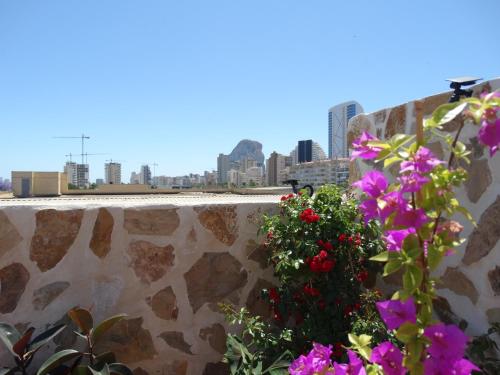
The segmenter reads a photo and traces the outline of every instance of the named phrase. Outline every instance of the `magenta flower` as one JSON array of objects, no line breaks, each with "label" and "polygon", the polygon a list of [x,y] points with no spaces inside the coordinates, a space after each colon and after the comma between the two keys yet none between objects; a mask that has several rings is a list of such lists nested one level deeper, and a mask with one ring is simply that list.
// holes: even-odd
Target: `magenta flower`
[{"label": "magenta flower", "polygon": [[424,336],[430,338],[431,344],[428,349],[428,353],[435,359],[452,360],[457,360],[463,357],[468,340],[468,338],[459,328],[454,325],[446,325],[442,323],[440,323],[427,327],[424,332]]},{"label": "magenta flower", "polygon": [[380,344],[373,349],[370,359],[371,362],[379,365],[384,369],[384,374],[389,375],[404,375],[406,371],[402,364],[403,359],[403,355],[399,349],[395,345],[388,341],[387,341]]},{"label": "magenta flower", "polygon": [[387,218],[393,213],[397,211],[402,211],[408,207],[408,202],[404,198],[401,192],[397,191],[393,191],[386,194],[380,198],[380,202],[378,203],[379,209],[379,215],[382,223],[384,223]]},{"label": "magenta flower", "polygon": [[421,146],[413,156],[411,161],[405,161],[401,163],[400,168],[401,168],[400,173],[409,172],[428,173],[438,165],[445,162],[438,160],[434,155],[429,149]]},{"label": "magenta flower", "polygon": [[446,375],[450,374],[459,375],[470,375],[474,371],[479,371],[481,370],[471,362],[466,359],[462,359],[453,361],[449,361],[441,360],[430,357],[424,361],[424,373],[427,375]]},{"label": "magenta flower", "polygon": [[294,361],[292,363],[289,368],[289,373],[292,375],[313,375],[319,373],[327,375],[333,374],[333,370],[331,370],[332,363],[330,358],[332,353],[332,345],[326,346],[317,343],[313,343],[313,349],[309,352],[307,356],[302,355]]},{"label": "magenta flower", "polygon": [[405,302],[398,300],[390,300],[378,302],[377,301],[376,305],[381,317],[385,323],[388,329],[397,329],[401,325],[406,322],[416,323],[416,309],[413,298],[409,297]]},{"label": "magenta flower", "polygon": [[398,179],[401,184],[401,193],[410,192],[416,192],[420,191],[423,185],[430,181],[430,179],[421,175],[415,171],[410,173],[402,176]]},{"label": "magenta flower", "polygon": [[351,350],[347,350],[348,357],[350,362],[349,364],[339,364],[336,362],[334,362],[334,375],[366,375],[366,371],[364,367],[363,368],[363,363],[361,359]]},{"label": "magenta flower", "polygon": [[401,251],[403,242],[406,237],[410,234],[416,233],[416,230],[413,228],[407,228],[409,229],[393,230],[389,230],[385,232],[384,238],[386,245],[388,251],[397,252]]},{"label": "magenta flower", "polygon": [[354,183],[353,182],[353,186],[360,188],[365,193],[372,198],[376,198],[383,194],[387,188],[388,182],[386,178],[382,172],[376,171],[370,171],[364,175],[362,179]]},{"label": "magenta flower", "polygon": [[362,135],[352,143],[353,150],[351,160],[353,160],[358,157],[364,159],[373,159],[377,157],[382,148],[368,145],[368,142],[373,141],[378,141],[378,139],[369,133],[365,131],[363,131]]},{"label": "magenta flower", "polygon": [[500,119],[496,119],[493,121],[483,120],[480,129],[478,133],[478,137],[481,143],[489,147],[490,149],[490,156],[493,157],[498,150],[500,141]]},{"label": "magenta flower", "polygon": [[394,219],[394,225],[397,226],[412,227],[417,229],[419,228],[428,221],[428,217],[423,209],[410,209],[406,208],[403,210],[397,211],[396,215]]},{"label": "magenta flower", "polygon": [[378,204],[376,199],[366,199],[361,203],[359,207],[361,212],[363,213],[364,217],[365,224],[367,224],[369,220],[374,219],[378,217]]}]

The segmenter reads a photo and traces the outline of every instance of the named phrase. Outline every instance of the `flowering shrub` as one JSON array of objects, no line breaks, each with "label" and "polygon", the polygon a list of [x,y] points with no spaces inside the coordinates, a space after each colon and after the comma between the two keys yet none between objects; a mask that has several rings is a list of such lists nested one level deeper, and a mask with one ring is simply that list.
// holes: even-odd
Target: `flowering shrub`
[{"label": "flowering shrub", "polygon": [[[261,231],[267,234],[267,246],[270,252],[270,259],[280,286],[267,291],[267,298],[272,306],[275,323],[283,327],[292,327],[293,339],[289,348],[295,354],[302,353],[314,342],[325,344],[331,342],[335,343],[332,353],[340,358],[342,345],[347,344],[347,333],[351,330],[353,322],[364,319],[365,309],[374,308],[375,293],[363,293],[364,285],[374,284],[375,275],[380,266],[367,260],[381,251],[380,233],[376,222],[365,223],[359,220],[358,202],[336,186],[321,188],[313,198],[306,195],[294,194],[283,196],[279,205],[281,214],[265,218]],[[375,325],[369,324],[380,337],[381,331],[376,327],[383,327],[380,318],[374,314],[367,315],[376,320]]]},{"label": "flowering shrub", "polygon": [[[417,129],[418,137],[407,135],[396,135],[386,143],[365,132],[353,144],[353,156],[383,162],[384,169],[395,163],[399,163],[399,177],[391,184],[382,173],[375,170],[365,174],[362,179],[353,185],[364,193],[364,200],[360,207],[367,225],[376,220],[382,225],[387,250],[371,259],[385,263],[383,274],[387,275],[403,269],[403,289],[396,292],[391,300],[378,302],[377,308],[388,330],[394,330],[396,337],[402,344],[402,351],[390,342],[383,342],[372,349],[372,338],[367,335],[350,335],[349,364],[332,363],[325,359],[325,352],[331,347],[320,349],[315,347],[308,355],[297,358],[289,369],[290,374],[407,374],[469,374],[478,368],[464,356],[468,338],[457,326],[440,323],[432,318],[432,301],[435,296],[435,279],[429,274],[439,265],[443,258],[454,253],[453,249],[463,242],[458,238],[462,226],[450,218],[459,212],[472,221],[471,216],[455,197],[453,189],[461,185],[467,178],[467,172],[456,162],[461,160],[468,162],[467,156],[469,152],[459,138],[463,123],[458,130],[454,138],[440,132],[441,126],[461,114],[480,126],[478,137],[483,144],[489,147],[491,157],[497,152],[500,142],[500,93],[492,93],[439,107],[425,123],[423,130]],[[434,136],[441,137],[449,147],[450,155],[447,163],[437,159],[425,145]],[[321,363],[321,368],[312,366]]]}]

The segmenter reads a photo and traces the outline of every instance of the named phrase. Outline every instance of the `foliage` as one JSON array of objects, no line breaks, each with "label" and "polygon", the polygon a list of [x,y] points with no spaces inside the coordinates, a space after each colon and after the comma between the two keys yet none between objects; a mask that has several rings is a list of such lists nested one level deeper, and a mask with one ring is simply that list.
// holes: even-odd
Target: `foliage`
[{"label": "foliage", "polygon": [[[121,375],[132,375],[132,371],[124,365],[116,362],[114,353],[108,352],[99,354],[95,353],[95,345],[102,338],[104,333],[125,317],[125,315],[116,315],[101,322],[94,327],[93,317],[89,311],[81,308],[74,308],[67,313],[77,326],[80,332],[73,332],[85,342],[85,350],[64,349],[53,354],[41,365],[36,373],[38,375],[54,374],[61,375],[108,375],[112,374]],[[63,325],[55,326],[32,338],[35,329],[31,326],[22,335],[12,326],[5,323],[0,323],[0,340],[13,356],[16,365],[11,368],[0,368],[0,375],[9,375],[18,373],[26,375],[28,367],[39,350],[61,332],[67,326]]]},{"label": "foliage", "polygon": [[0,368],[0,374],[5,375],[20,373],[24,375],[25,374],[35,355],[38,351],[54,337],[60,333],[65,327],[64,325],[58,325],[50,328],[33,338],[35,327],[30,327],[22,334],[14,327],[6,323],[0,323],[0,339],[4,345],[12,355],[16,364],[13,368]]},{"label": "foliage", "polygon": [[474,337],[467,349],[467,357],[473,361],[486,375],[494,375],[500,373],[500,350],[496,342],[492,336],[496,336],[497,339],[500,338],[500,323],[493,323],[486,333],[482,335]]},{"label": "foliage", "polygon": [[251,316],[247,309],[242,308],[238,311],[234,309],[231,305],[223,304],[218,305],[225,315],[228,322],[233,325],[239,325],[243,329],[239,335],[232,334],[228,334],[227,339],[227,350],[224,356],[224,362],[229,363],[231,374],[235,375],[272,374],[286,374],[288,366],[293,357],[291,353],[287,350],[281,351],[282,342],[291,342],[291,331],[286,329],[284,330],[278,330],[267,322],[262,321],[262,318],[258,316]]},{"label": "foliage", "polygon": [[[366,315],[360,314],[364,302],[360,297],[364,288],[362,284],[373,286],[379,266],[372,262],[368,262],[368,258],[378,253],[381,249],[380,234],[377,224],[373,222],[366,225],[358,220],[358,202],[336,185],[322,187],[313,198],[303,194],[283,196],[279,205],[280,215],[265,216],[261,231],[266,234],[270,260],[279,283],[278,287],[265,291],[264,296],[272,306],[275,323],[280,326],[293,328],[293,343],[290,348],[294,354],[300,354],[314,342],[324,343],[335,342],[337,350],[347,340],[347,334],[355,320],[366,320]],[[368,315],[368,318],[380,321],[377,315]]]},{"label": "foliage", "polygon": [[[360,206],[366,223],[376,220],[382,225],[387,251],[371,259],[385,264],[384,271],[385,276],[402,269],[403,288],[395,293],[391,300],[378,302],[377,308],[388,329],[394,332],[402,347],[402,351],[390,342],[384,342],[373,348],[372,338],[367,335],[350,335],[349,364],[325,362],[319,373],[329,373],[332,369],[336,373],[377,374],[385,373],[392,374],[435,374],[452,373],[469,374],[478,368],[464,356],[468,338],[457,326],[440,323],[434,319],[432,301],[435,297],[435,285],[437,280],[430,275],[446,256],[452,255],[455,248],[464,241],[458,237],[463,227],[450,217],[460,213],[472,221],[471,215],[456,199],[454,189],[462,185],[467,178],[467,174],[459,162],[469,162],[467,158],[469,152],[464,144],[458,140],[465,122],[461,123],[454,137],[442,132],[442,125],[462,115],[480,125],[478,136],[480,142],[489,147],[491,157],[495,154],[500,144],[500,93],[493,93],[438,107],[423,128],[417,123],[417,137],[399,134],[384,142],[365,132],[353,144],[353,157],[375,160],[386,168],[394,164],[399,164],[399,176],[395,182],[389,183],[383,173],[376,171],[367,172],[361,180],[353,184],[364,192],[364,200]],[[447,163],[437,159],[425,145],[434,137],[441,138],[448,147],[450,155]],[[311,374],[311,364],[300,357],[289,367],[292,374]]]}]

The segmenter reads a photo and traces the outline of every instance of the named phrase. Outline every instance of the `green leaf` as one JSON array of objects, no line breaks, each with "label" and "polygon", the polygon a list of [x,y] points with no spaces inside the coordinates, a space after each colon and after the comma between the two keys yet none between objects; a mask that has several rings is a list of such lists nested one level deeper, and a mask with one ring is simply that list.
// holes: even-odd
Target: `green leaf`
[{"label": "green leaf", "polygon": [[396,156],[393,156],[384,160],[384,168],[386,168],[395,163],[402,160],[400,157]]},{"label": "green leaf", "polygon": [[421,283],[423,278],[423,274],[422,270],[418,267],[413,265],[409,265],[406,267],[406,271],[403,276],[403,287],[408,293],[412,293],[419,287]]},{"label": "green leaf", "polygon": [[44,375],[48,373],[60,365],[70,360],[82,355],[81,353],[75,350],[71,349],[67,349],[56,353],[49,357],[40,367],[36,374],[37,375]]},{"label": "green leaf", "polygon": [[384,269],[383,277],[391,274],[397,271],[401,268],[402,264],[401,259],[392,259],[394,260],[390,260],[385,264]]},{"label": "green leaf", "polygon": [[13,349],[14,344],[19,341],[21,337],[18,331],[12,326],[6,323],[0,323],[0,339],[11,353],[12,355],[16,356],[16,354],[14,350]]},{"label": "green leaf", "polygon": [[88,369],[91,371],[92,375],[110,375],[109,367],[106,363],[101,370],[96,370],[89,366]]},{"label": "green leaf", "polygon": [[104,333],[108,331],[111,328],[117,323],[123,319],[127,317],[127,315],[125,314],[120,314],[111,317],[103,321],[95,327],[92,331],[90,335],[92,343],[97,343]]},{"label": "green leaf", "polygon": [[133,375],[133,372],[125,365],[121,363],[111,363],[113,364],[109,364],[109,371],[111,374],[124,375]]},{"label": "green leaf", "polygon": [[379,262],[387,262],[389,258],[389,253],[388,251],[384,251],[370,258],[369,259],[369,260]]},{"label": "green leaf", "polygon": [[64,330],[66,326],[63,324],[59,325],[57,325],[45,331],[39,335],[37,336],[30,342],[29,347],[30,351],[34,351],[36,350],[48,342],[54,337]]},{"label": "green leaf", "polygon": [[440,106],[435,110],[430,118],[426,120],[423,127],[427,129],[432,128],[437,128],[451,121],[461,113],[468,105],[468,103],[453,102],[455,103],[447,103]]},{"label": "green leaf", "polygon": [[35,329],[34,327],[29,327],[20,339],[13,346],[13,351],[21,358],[25,352],[26,349],[28,345],[32,335]]},{"label": "green leaf", "polygon": [[371,336],[363,334],[359,336],[349,333],[348,338],[351,343],[356,351],[366,359],[369,359],[371,354],[371,349],[369,346],[371,342]]},{"label": "green leaf", "polygon": [[114,353],[112,352],[106,352],[96,356],[94,363],[99,366],[106,364],[104,363],[110,364],[115,362],[116,361],[116,357]]},{"label": "green leaf", "polygon": [[396,337],[402,342],[406,344],[407,343],[411,340],[413,340],[417,335],[419,331],[419,328],[414,324],[409,322],[405,322],[400,326],[396,332]]},{"label": "green leaf", "polygon": [[83,334],[88,335],[93,326],[93,319],[91,314],[88,310],[81,308],[76,308],[69,310],[68,315],[79,328]]},{"label": "green leaf", "polygon": [[87,366],[81,365],[76,367],[72,370],[71,375],[91,375],[91,373]]},{"label": "green leaf", "polygon": [[15,372],[19,369],[16,367],[14,368],[0,368],[0,375],[11,375],[15,374]]}]

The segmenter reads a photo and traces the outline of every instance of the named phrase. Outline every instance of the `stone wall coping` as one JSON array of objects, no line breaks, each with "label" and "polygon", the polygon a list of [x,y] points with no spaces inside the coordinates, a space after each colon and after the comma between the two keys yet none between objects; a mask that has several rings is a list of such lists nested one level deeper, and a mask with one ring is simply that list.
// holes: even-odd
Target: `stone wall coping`
[{"label": "stone wall coping", "polygon": [[68,207],[75,208],[109,207],[120,207],[122,208],[152,206],[183,206],[241,204],[250,204],[275,203],[279,202],[281,195],[247,195],[225,194],[195,194],[189,195],[111,195],[101,196],[97,195],[79,196],[43,197],[29,198],[22,198],[18,199],[14,198],[0,200],[0,209],[5,207],[23,207],[30,206],[34,208],[41,208],[54,207],[61,208]]}]

